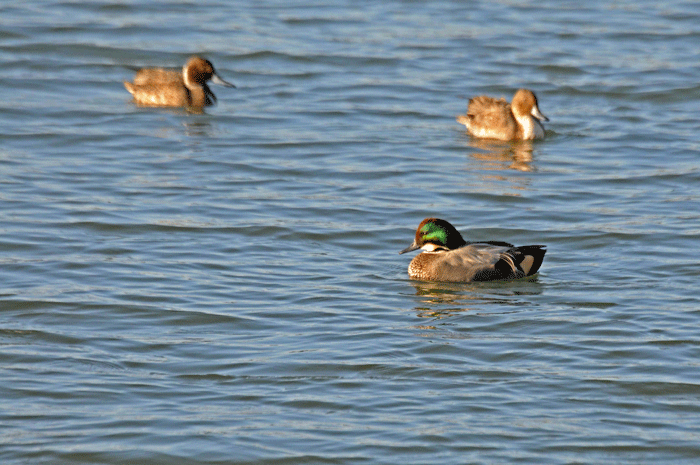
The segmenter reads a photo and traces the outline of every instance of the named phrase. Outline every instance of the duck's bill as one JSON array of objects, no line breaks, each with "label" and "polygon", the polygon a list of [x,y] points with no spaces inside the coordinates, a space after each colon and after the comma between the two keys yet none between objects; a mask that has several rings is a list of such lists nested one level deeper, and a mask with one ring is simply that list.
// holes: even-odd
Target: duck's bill
[{"label": "duck's bill", "polygon": [[420,249],[421,247],[415,244],[415,242],[411,244],[411,245],[399,252],[399,254],[403,254],[409,252]]},{"label": "duck's bill", "polygon": [[535,117],[541,121],[545,121],[546,122],[550,120],[544,115],[543,115],[537,107],[538,106],[534,106],[532,109],[531,114]]},{"label": "duck's bill", "polygon": [[226,81],[221,78],[216,74],[213,74],[210,82],[227,87],[231,87],[235,88],[236,86],[233,84]]}]

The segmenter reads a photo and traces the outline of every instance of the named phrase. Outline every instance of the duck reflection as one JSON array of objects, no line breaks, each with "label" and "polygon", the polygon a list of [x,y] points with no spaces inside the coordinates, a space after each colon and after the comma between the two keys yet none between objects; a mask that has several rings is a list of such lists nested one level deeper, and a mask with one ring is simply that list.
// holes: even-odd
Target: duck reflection
[{"label": "duck reflection", "polygon": [[411,281],[410,283],[415,289],[419,304],[413,308],[418,317],[423,318],[443,319],[454,315],[473,311],[503,314],[524,311],[522,296],[538,295],[542,293],[542,286],[537,282],[539,277],[535,276],[514,281],[503,282],[469,283],[456,283]]},{"label": "duck reflection", "polygon": [[210,120],[206,118],[191,120],[193,119],[185,119],[183,122],[184,134],[189,137],[211,137],[213,134],[213,129]]},{"label": "duck reflection", "polygon": [[483,169],[498,170],[505,170],[509,169],[528,172],[533,171],[532,160],[533,162],[533,141],[528,141],[503,142],[492,140],[471,139],[468,146],[478,150],[472,151],[471,156],[483,165]]}]

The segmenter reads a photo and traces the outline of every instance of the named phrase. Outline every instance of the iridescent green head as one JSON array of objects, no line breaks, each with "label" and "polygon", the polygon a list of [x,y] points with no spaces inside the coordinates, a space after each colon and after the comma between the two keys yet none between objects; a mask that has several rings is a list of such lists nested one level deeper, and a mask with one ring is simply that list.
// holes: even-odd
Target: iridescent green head
[{"label": "iridescent green head", "polygon": [[437,249],[452,250],[464,246],[466,243],[459,232],[448,222],[444,220],[436,218],[426,218],[420,224],[417,229],[414,241],[410,246],[400,252],[400,254],[423,248],[429,251],[439,250]]}]

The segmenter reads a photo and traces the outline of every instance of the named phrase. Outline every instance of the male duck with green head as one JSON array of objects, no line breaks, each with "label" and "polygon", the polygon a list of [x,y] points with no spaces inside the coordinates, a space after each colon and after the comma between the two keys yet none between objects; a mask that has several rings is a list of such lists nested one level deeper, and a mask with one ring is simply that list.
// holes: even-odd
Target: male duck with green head
[{"label": "male duck with green head", "polygon": [[447,221],[436,218],[426,218],[419,224],[413,243],[399,254],[419,249],[424,250],[412,260],[408,269],[410,278],[427,281],[467,282],[517,279],[535,274],[541,266],[546,251],[542,245],[532,245],[516,247],[509,243],[496,241],[476,242],[467,243],[458,231]]}]

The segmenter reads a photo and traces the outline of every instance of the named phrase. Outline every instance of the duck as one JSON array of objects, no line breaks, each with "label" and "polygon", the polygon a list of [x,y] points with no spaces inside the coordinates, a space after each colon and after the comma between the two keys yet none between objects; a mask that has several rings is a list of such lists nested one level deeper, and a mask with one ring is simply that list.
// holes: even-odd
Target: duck
[{"label": "duck", "polygon": [[206,82],[210,81],[223,86],[236,88],[234,85],[222,79],[216,72],[211,62],[200,56],[192,56],[181,70],[160,68],[146,68],[138,70],[132,82],[125,81],[124,86],[133,96],[135,103],[140,106],[169,107],[184,107],[196,109],[201,109],[205,106],[213,105],[217,99]]},{"label": "duck", "polygon": [[542,123],[550,120],[542,114],[538,107],[538,101],[533,91],[522,88],[516,91],[510,104],[504,98],[498,99],[486,96],[478,96],[469,100],[466,114],[457,116],[456,119],[460,124],[464,124],[471,135],[480,138],[494,139],[506,141],[544,139],[545,131]]},{"label": "duck", "polygon": [[398,253],[402,254],[420,249],[424,251],[412,259],[408,268],[409,278],[423,281],[468,282],[506,280],[513,280],[535,275],[542,264],[546,251],[544,245],[529,245],[517,247],[507,242],[496,241],[474,242],[467,242],[452,224],[445,220],[433,217],[424,219],[418,226],[413,243]]}]

